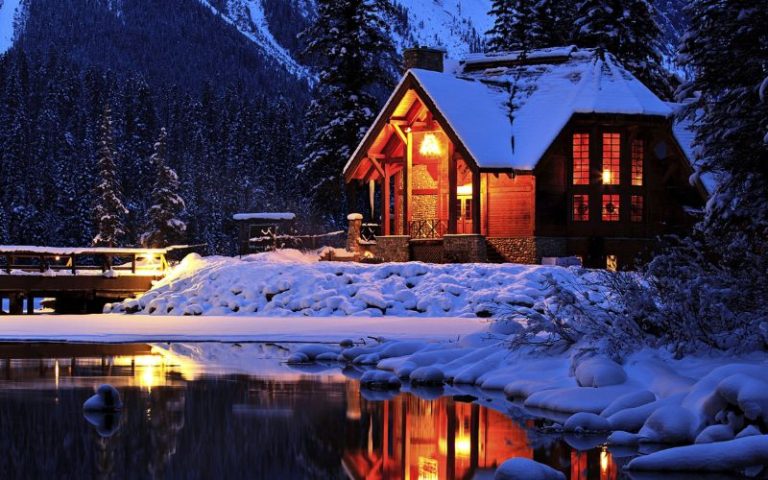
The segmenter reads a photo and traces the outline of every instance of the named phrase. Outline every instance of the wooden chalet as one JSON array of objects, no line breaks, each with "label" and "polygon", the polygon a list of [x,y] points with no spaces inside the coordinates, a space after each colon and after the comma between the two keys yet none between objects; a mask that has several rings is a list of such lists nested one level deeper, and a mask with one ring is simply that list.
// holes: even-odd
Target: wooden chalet
[{"label": "wooden chalet", "polygon": [[376,203],[372,220],[381,224],[372,254],[388,261],[506,261],[537,264],[548,257],[579,256],[585,265],[612,268],[631,264],[660,235],[688,229],[692,223],[688,208],[701,208],[708,192],[703,184],[689,184],[692,168],[688,152],[689,131],[672,120],[676,105],[663,102],[609,55],[590,50],[567,47],[532,51],[523,57],[517,53],[469,56],[452,68],[444,68],[442,51],[418,48],[406,52],[406,73],[343,170],[348,186],[374,188]]}]

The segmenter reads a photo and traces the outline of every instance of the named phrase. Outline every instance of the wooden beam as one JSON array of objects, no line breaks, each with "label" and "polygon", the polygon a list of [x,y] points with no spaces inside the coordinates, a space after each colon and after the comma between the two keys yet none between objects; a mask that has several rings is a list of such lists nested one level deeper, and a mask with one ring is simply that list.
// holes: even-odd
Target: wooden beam
[{"label": "wooden beam", "polygon": [[385,164],[384,169],[384,174],[382,184],[383,191],[382,192],[382,222],[383,226],[382,233],[386,236],[390,235],[390,180],[389,169]]},{"label": "wooden beam", "polygon": [[392,124],[392,127],[397,136],[398,136],[403,143],[407,145],[408,141],[406,135],[401,127],[401,125],[396,124]]},{"label": "wooden beam", "polygon": [[[379,173],[383,178],[385,175],[384,169],[383,169],[381,164],[372,156],[369,156],[369,160],[370,162]],[[379,158],[385,158],[382,154]]]},{"label": "wooden beam", "polygon": [[409,224],[411,219],[412,207],[411,197],[412,191],[412,177],[413,155],[413,136],[412,132],[407,132],[406,153],[406,160],[403,172],[404,187],[403,190],[403,235],[409,235]]},{"label": "wooden beam", "polygon": [[455,153],[452,147],[449,150],[449,168],[448,172],[449,186],[448,214],[449,212],[448,225],[448,234],[456,234],[457,228],[457,217],[458,215],[456,202],[457,198],[457,161]]},{"label": "wooden beam", "polygon": [[481,210],[480,206],[481,192],[481,181],[479,168],[474,167],[472,170],[472,233],[477,234],[481,234]]}]

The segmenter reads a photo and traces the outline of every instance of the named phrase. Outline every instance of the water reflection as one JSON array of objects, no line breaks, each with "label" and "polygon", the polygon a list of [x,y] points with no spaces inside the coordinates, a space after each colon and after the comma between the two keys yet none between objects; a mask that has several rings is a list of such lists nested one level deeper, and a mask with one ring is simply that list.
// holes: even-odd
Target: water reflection
[{"label": "water reflection", "polygon": [[[321,373],[289,372],[264,378],[241,375],[200,375],[159,358],[124,357],[2,361],[5,374],[0,381],[0,451],[0,478],[145,478],[341,478],[364,479],[456,479],[489,476],[502,461],[515,456],[529,457],[557,468],[573,479],[617,479],[621,470],[609,452],[596,444],[578,444],[585,439],[568,439],[540,434],[531,420],[517,420],[503,407],[489,408],[472,397],[447,389],[418,389],[411,393],[361,391],[357,382],[334,371]],[[125,406],[120,415],[83,417],[82,404],[101,383],[107,382],[119,388]]]}]

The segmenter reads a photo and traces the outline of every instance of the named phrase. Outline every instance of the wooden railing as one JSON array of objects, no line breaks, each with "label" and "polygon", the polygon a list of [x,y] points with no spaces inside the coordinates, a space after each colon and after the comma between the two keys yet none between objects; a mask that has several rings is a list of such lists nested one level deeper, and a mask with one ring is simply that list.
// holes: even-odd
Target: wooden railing
[{"label": "wooden railing", "polygon": [[447,222],[440,219],[423,219],[409,222],[409,231],[411,239],[431,239],[442,238],[447,232]]},{"label": "wooden railing", "polygon": [[374,223],[363,223],[361,227],[360,240],[364,242],[375,242],[376,237],[381,235],[382,231],[381,225]]}]

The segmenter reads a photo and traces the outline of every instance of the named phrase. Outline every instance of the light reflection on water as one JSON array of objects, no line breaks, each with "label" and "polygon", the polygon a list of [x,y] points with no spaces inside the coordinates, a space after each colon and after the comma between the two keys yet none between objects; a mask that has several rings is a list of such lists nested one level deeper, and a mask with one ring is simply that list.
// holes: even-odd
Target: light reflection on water
[{"label": "light reflection on water", "polygon": [[[622,479],[621,460],[600,445],[600,440],[579,438],[567,440],[540,432],[533,420],[518,417],[514,406],[498,399],[476,398],[451,389],[417,389],[412,393],[361,391],[353,369],[340,376],[338,368],[330,375],[298,371],[266,377],[224,374],[201,374],[189,366],[170,366],[162,357],[142,355],[124,357],[2,361],[0,373],[0,452],[0,478],[271,478],[436,479],[491,478],[498,464],[511,457],[529,457],[563,471],[570,479]],[[126,407],[121,414],[83,418],[82,403],[100,383],[109,382],[119,389]]]}]

